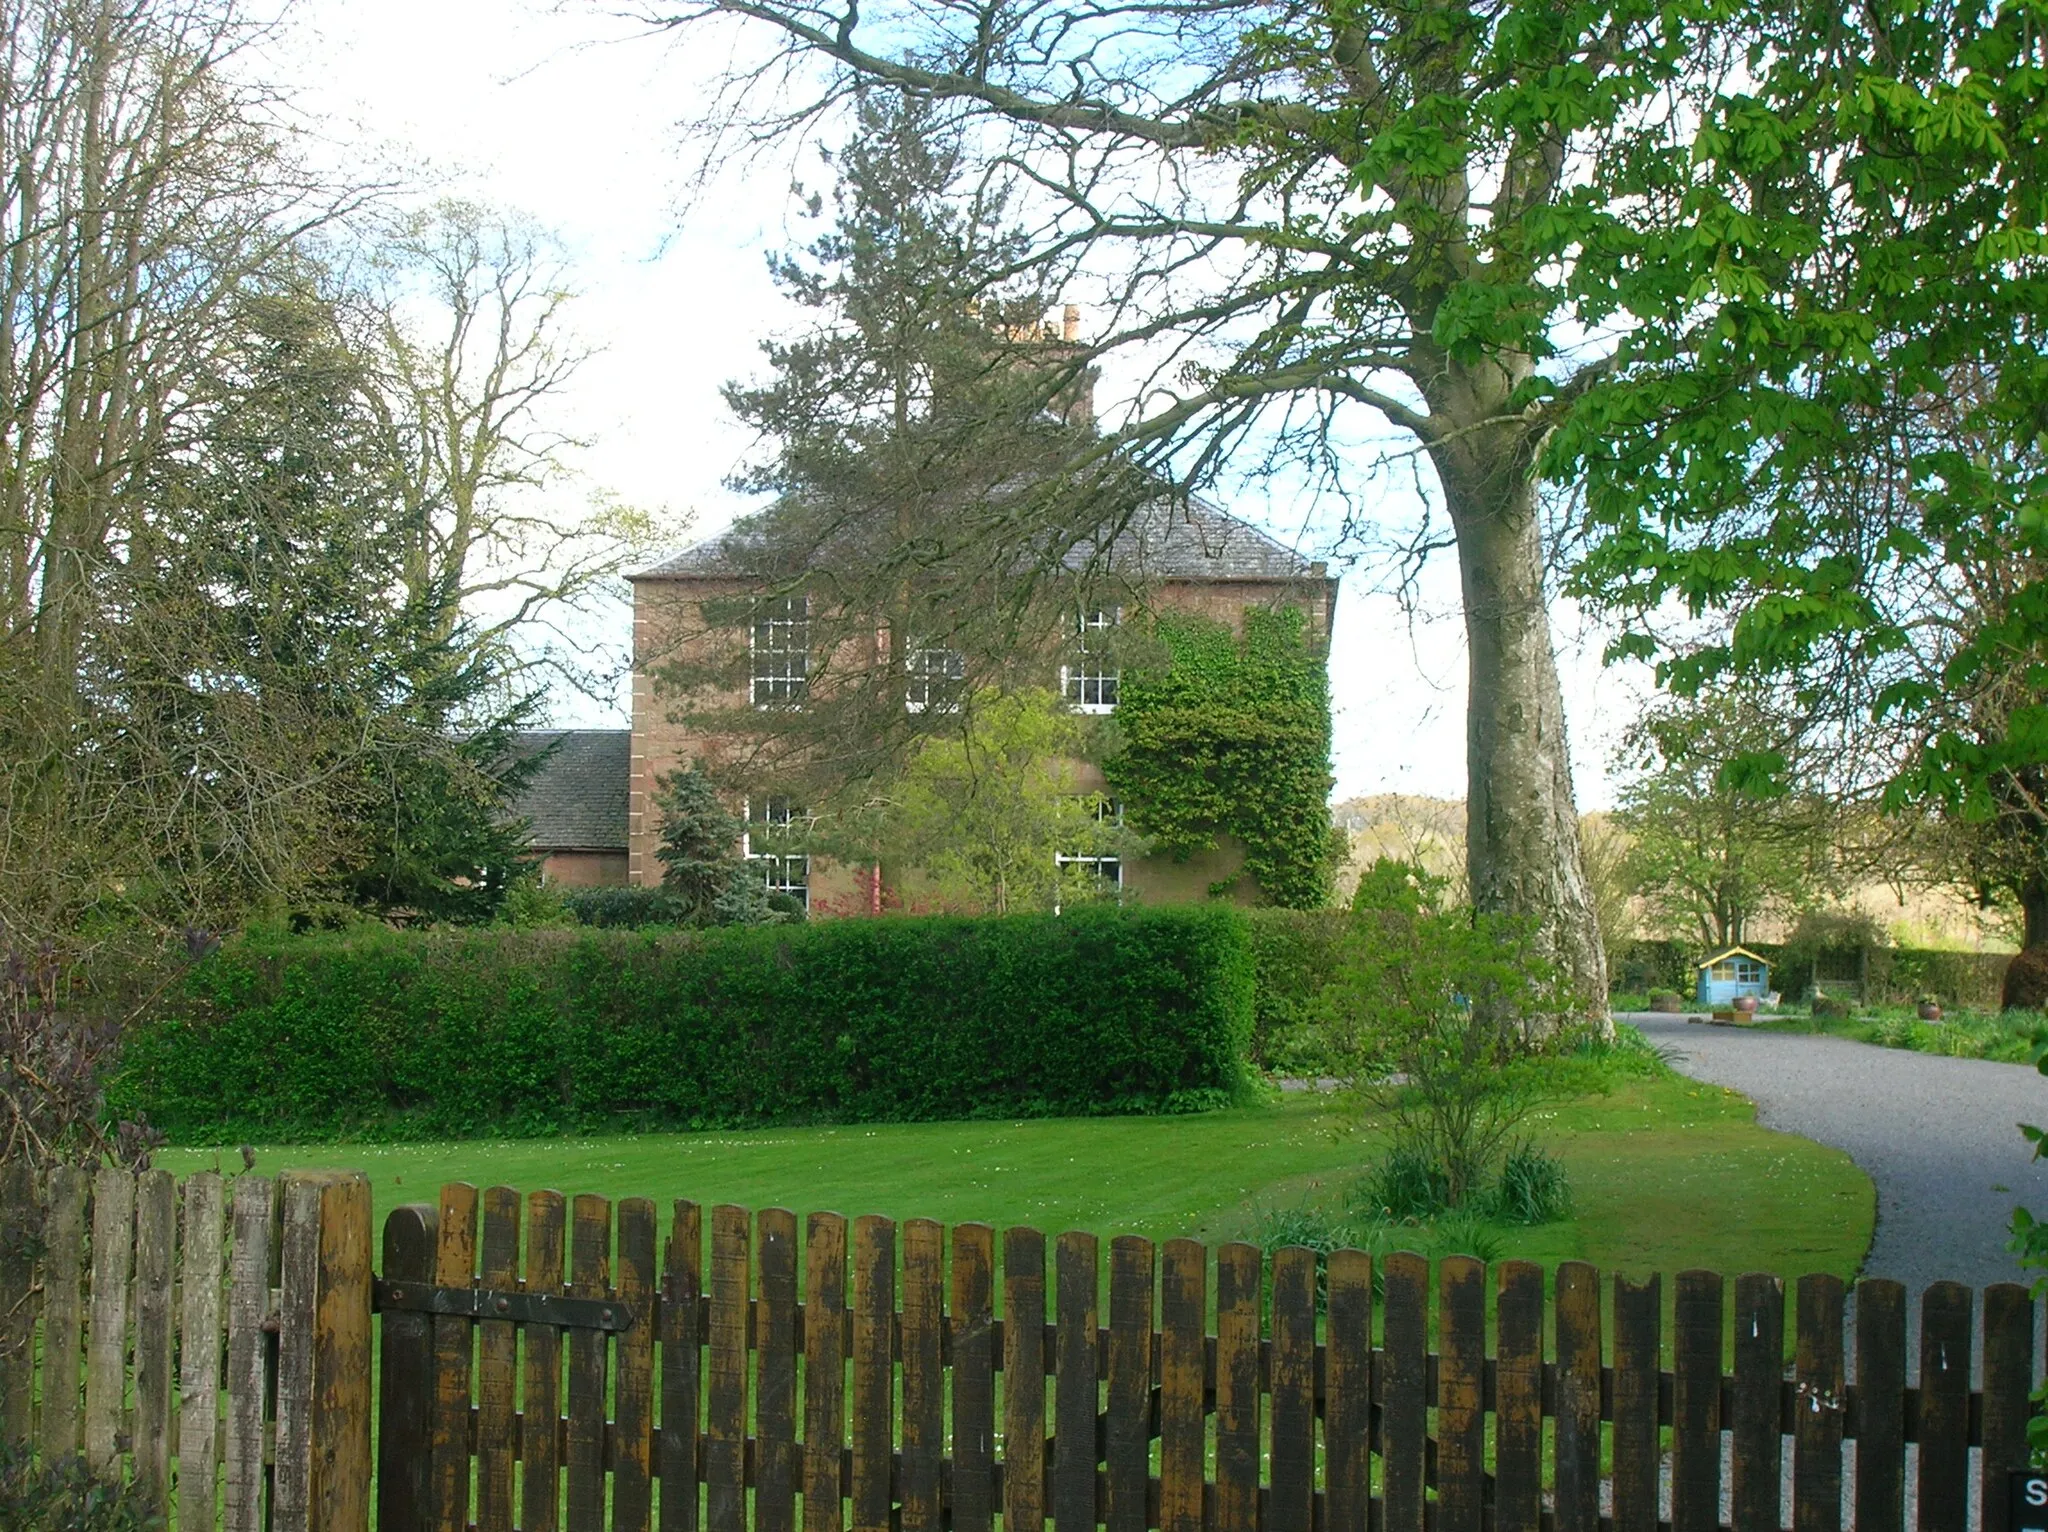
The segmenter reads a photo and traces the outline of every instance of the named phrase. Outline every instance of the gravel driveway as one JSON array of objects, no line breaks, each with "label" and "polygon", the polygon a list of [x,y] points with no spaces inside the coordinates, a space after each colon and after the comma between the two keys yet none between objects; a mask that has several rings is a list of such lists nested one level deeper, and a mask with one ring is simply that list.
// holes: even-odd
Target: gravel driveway
[{"label": "gravel driveway", "polygon": [[[1733,1088],[1757,1102],[1760,1123],[1844,1149],[1875,1183],[1878,1207],[1875,1235],[1861,1274],[1898,1279],[1908,1287],[1909,1358],[1918,1353],[1919,1290],[1947,1277],[1979,1288],[1994,1282],[2026,1279],[2006,1246],[2011,1209],[2019,1202],[2048,1217],[2048,1162],[2037,1164],[2016,1126],[2021,1120],[2048,1124],[2048,1081],[2029,1067],[1892,1050],[1831,1037],[1689,1023],[1682,1017],[1642,1013],[1623,1016],[1657,1044],[1676,1050],[1675,1066],[1692,1077]],[[1982,1525],[1978,1493],[1978,1449],[1971,1448],[1966,1527]],[[1917,1505],[1917,1457],[1910,1449],[1905,1462],[1905,1505]],[[1729,1518],[1729,1469],[1724,1459],[1722,1520]],[[1844,1486],[1844,1525],[1848,1519],[1853,1466]],[[1782,1496],[1789,1503],[1791,1456],[1787,1454]],[[1973,1374],[1981,1387],[1982,1355],[1973,1348]]]},{"label": "gravel driveway", "polygon": [[1675,1066],[1692,1077],[1733,1088],[1757,1102],[1762,1124],[1844,1149],[1876,1184],[1878,1207],[1875,1237],[1862,1274],[1899,1279],[1914,1291],[1945,1277],[1974,1286],[2023,1278],[2014,1257],[2005,1249],[2012,1207],[2022,1202],[2048,1217],[2048,1161],[2037,1165],[2016,1126],[2021,1120],[2048,1124],[2048,1081],[2030,1067],[1893,1050],[1831,1037],[1689,1023],[1681,1016],[1636,1014],[1625,1017],[1656,1043],[1679,1051]]}]

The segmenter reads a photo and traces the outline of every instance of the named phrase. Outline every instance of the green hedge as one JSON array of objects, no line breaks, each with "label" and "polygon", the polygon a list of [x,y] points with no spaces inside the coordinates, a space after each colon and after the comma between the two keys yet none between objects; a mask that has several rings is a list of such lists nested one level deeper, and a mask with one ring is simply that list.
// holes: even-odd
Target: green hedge
[{"label": "green hedge", "polygon": [[143,1112],[176,1142],[213,1142],[341,1136],[537,1135],[605,1126],[695,1128],[810,1120],[867,1121],[1177,1111],[1219,1105],[1245,1091],[1254,979],[1245,920],[1227,909],[1079,910],[1060,917],[886,919],[670,933],[587,931],[400,933],[231,944],[195,967],[170,1012],[132,1035],[109,1104],[121,1116]]},{"label": "green hedge", "polygon": [[[1823,982],[1823,988],[1854,994],[1860,983],[1865,1003],[1909,1003],[1928,993],[1945,1004],[1996,1007],[2009,954],[1903,947],[1802,951],[1781,943],[1752,940],[1743,944],[1771,964],[1771,986],[1792,1002],[1810,995],[1817,966],[1828,975],[1862,975],[1860,982],[1840,978]],[[1611,988],[1634,994],[1668,987],[1689,998],[1696,988],[1695,963],[1708,954],[1701,946],[1676,941],[1641,939],[1622,943],[1612,957]]]},{"label": "green hedge", "polygon": [[1315,1071],[1314,1050],[1304,1046],[1304,1029],[1323,990],[1335,978],[1340,940],[1350,921],[1347,912],[1260,908],[1246,911],[1256,977],[1251,1058],[1256,1067],[1288,1076]]}]

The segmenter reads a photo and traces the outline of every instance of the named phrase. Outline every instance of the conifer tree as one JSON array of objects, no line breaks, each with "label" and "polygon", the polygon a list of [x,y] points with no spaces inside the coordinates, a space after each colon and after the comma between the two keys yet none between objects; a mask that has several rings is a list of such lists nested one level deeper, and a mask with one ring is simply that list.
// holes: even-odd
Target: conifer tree
[{"label": "conifer tree", "polygon": [[662,887],[676,900],[683,919],[696,924],[719,923],[716,912],[722,899],[728,899],[747,871],[740,849],[744,825],[726,805],[700,760],[687,768],[665,774],[658,780],[656,800],[661,822],[657,856],[663,867]]},{"label": "conifer tree", "polygon": [[[713,767],[750,784],[771,780],[818,812],[892,778],[923,736],[949,728],[965,697],[1024,678],[1043,684],[1063,628],[1058,613],[1087,578],[1058,557],[1125,492],[1115,471],[1074,475],[1074,444],[1088,441],[1086,377],[1075,348],[1046,326],[1049,292],[1007,276],[1019,250],[999,183],[967,180],[958,128],[931,104],[883,87],[861,95],[854,138],[832,160],[831,226],[805,249],[775,261],[777,281],[814,319],[799,335],[766,343],[767,376],[726,389],[732,411],[758,432],[765,449],[734,487],[772,498],[731,536],[729,562],[773,599],[801,600],[808,625],[809,672],[799,706],[734,710],[729,698],[745,692],[745,649],[727,645],[720,660],[655,659],[654,668],[675,708],[707,733],[747,739],[746,758]],[[751,597],[677,614],[677,651],[707,627],[740,632],[756,614]],[[1020,538],[1054,548],[1052,561],[1019,555]]]}]

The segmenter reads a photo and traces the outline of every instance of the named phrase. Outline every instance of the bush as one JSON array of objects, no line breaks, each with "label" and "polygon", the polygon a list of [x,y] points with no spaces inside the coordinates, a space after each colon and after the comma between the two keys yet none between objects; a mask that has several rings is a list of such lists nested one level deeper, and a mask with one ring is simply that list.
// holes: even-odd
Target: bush
[{"label": "bush", "polygon": [[1449,1180],[1442,1167],[1426,1150],[1413,1146],[1396,1144],[1365,1174],[1355,1195],[1363,1215],[1369,1219],[1394,1220],[1427,1220],[1451,1207]]},{"label": "bush", "polygon": [[1639,1028],[1618,1022],[1609,1036],[1589,1027],[1579,1030],[1574,1038],[1559,1038],[1557,1050],[1529,1061],[1527,1067],[1539,1078],[1548,1096],[1563,1097],[1607,1094],[1629,1080],[1665,1078],[1673,1074],[1672,1061],[1681,1050],[1652,1042]]},{"label": "bush", "polygon": [[1256,1067],[1276,1073],[1312,1078],[1329,1072],[1319,1028],[1318,1007],[1324,990],[1337,973],[1348,918],[1343,912],[1261,908],[1246,912],[1256,979],[1253,1036],[1250,1057]]},{"label": "bush", "polygon": [[1686,944],[1668,940],[1634,939],[1617,944],[1610,974],[1610,989],[1617,992],[1635,992],[1689,989],[1693,978]]},{"label": "bush", "polygon": [[1051,917],[883,919],[659,933],[581,931],[390,933],[229,945],[193,969],[175,1009],[132,1035],[110,1097],[117,1110],[143,1109],[177,1140],[206,1142],[339,1136],[537,1135],[602,1126],[696,1128],[790,1121],[891,1121],[1194,1110],[1224,1104],[1249,1088],[1244,1059],[1252,1018],[1252,966],[1242,918],[1221,907],[1136,910],[1102,907]]},{"label": "bush", "polygon": [[82,1457],[73,1455],[46,1466],[38,1465],[27,1448],[0,1442],[0,1526],[11,1532],[156,1532],[165,1522],[137,1487],[109,1483],[87,1470]]},{"label": "bush", "polygon": [[[1914,1045],[1914,1023],[1904,1018],[1889,1018],[1876,1022],[1870,1034],[1872,1042],[1879,1046],[1898,1049],[1911,1049]],[[1816,1003],[1815,1016],[1823,1014]]]},{"label": "bush", "polygon": [[1293,1207],[1271,1209],[1260,1216],[1253,1238],[1269,1261],[1277,1251],[1291,1247],[1305,1247],[1322,1258],[1353,1243],[1353,1232],[1348,1219],[1328,1209],[1305,1201]]},{"label": "bush", "polygon": [[1568,1179],[1561,1163],[1554,1156],[1533,1143],[1523,1142],[1508,1149],[1488,1200],[1490,1215],[1501,1220],[1526,1224],[1539,1224],[1558,1221],[1570,1215],[1571,1199]]},{"label": "bush", "polygon": [[1397,1252],[1411,1252],[1435,1261],[1451,1256],[1470,1256],[1491,1264],[1506,1254],[1507,1240],[1478,1213],[1467,1210],[1447,1213],[1437,1220],[1365,1218],[1353,1231],[1352,1243],[1374,1256],[1373,1286],[1376,1297],[1384,1296],[1384,1257]]},{"label": "bush", "polygon": [[636,929],[646,927],[679,925],[685,922],[686,913],[680,901],[661,887],[637,886],[601,886],[562,890],[561,903],[567,914],[579,924],[602,928]]}]

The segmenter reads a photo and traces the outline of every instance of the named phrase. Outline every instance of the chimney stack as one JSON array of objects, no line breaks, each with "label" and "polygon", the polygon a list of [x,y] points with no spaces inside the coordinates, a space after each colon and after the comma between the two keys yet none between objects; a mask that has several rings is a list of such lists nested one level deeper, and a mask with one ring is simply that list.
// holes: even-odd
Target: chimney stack
[{"label": "chimney stack", "polygon": [[1062,339],[1067,342],[1075,342],[1078,338],[1080,318],[1078,304],[1065,304],[1063,311]]}]

